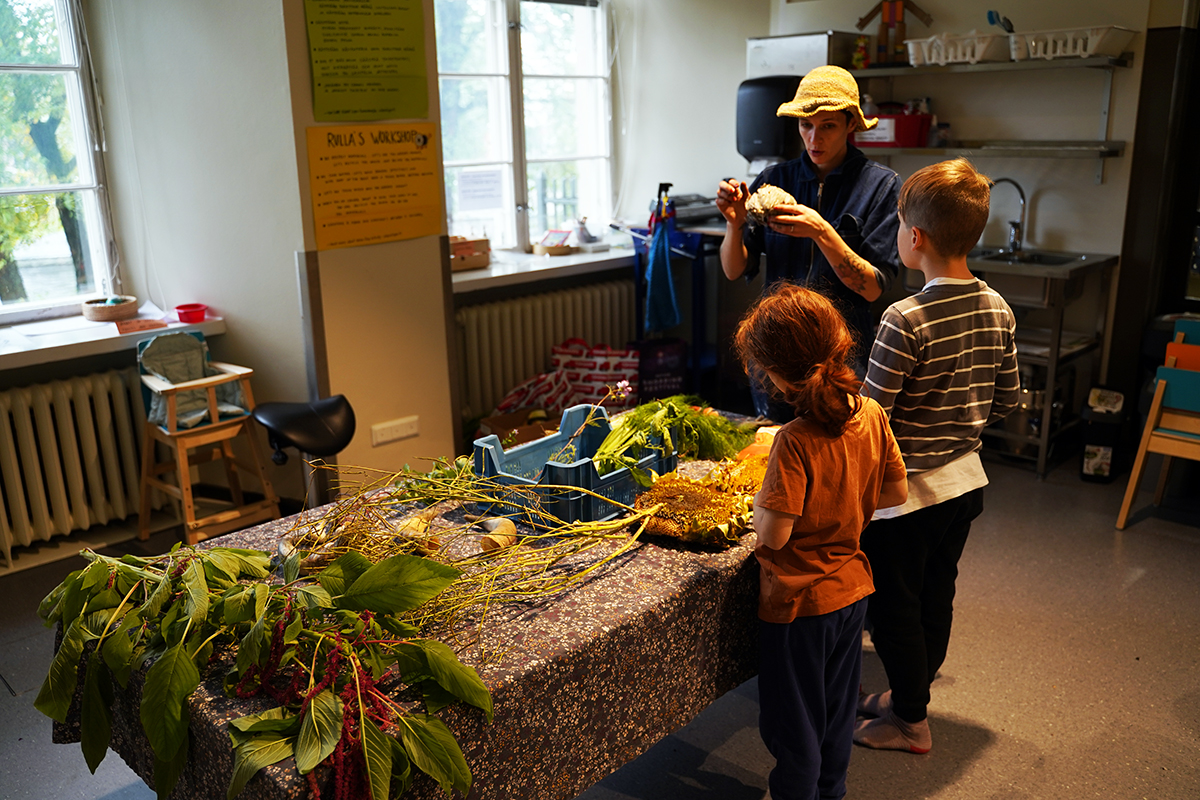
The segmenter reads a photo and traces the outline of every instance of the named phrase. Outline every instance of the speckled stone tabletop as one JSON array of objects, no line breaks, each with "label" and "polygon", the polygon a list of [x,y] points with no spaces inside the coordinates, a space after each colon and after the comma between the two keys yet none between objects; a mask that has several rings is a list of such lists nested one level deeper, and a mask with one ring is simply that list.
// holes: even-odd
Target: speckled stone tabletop
[{"label": "speckled stone tabletop", "polygon": [[[547,602],[493,616],[460,658],[477,670],[493,696],[494,720],[488,725],[481,711],[462,705],[449,707],[439,714],[456,736],[474,776],[469,798],[558,800],[573,797],[685,724],[718,697],[753,676],[757,671],[756,618],[758,583],[753,534],[747,534],[738,546],[719,552],[691,548],[660,540],[646,541],[596,575]],[[272,701],[227,698],[221,688],[222,669],[216,668],[206,678],[189,702],[192,722],[188,766],[171,797],[191,800],[224,799],[234,762],[227,728],[229,720],[268,708]],[[137,675],[114,704],[112,749],[150,784],[155,761],[139,724],[140,681]],[[289,758],[255,775],[240,797],[265,800],[310,797],[309,787]],[[271,550],[296,521],[290,517],[211,540],[206,544]],[[423,800],[445,796],[433,780],[420,773],[404,798]],[[77,724],[55,725],[55,742],[78,741]],[[319,784],[328,781],[328,769],[317,770]]]}]

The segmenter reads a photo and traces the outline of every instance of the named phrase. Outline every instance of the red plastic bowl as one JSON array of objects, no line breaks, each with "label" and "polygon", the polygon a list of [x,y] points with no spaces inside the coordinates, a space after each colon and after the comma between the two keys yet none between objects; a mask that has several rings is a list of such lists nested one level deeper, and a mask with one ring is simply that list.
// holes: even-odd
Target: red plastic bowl
[{"label": "red plastic bowl", "polygon": [[207,312],[207,305],[200,303],[189,303],[176,306],[175,309],[179,321],[185,323],[197,323],[205,320]]}]

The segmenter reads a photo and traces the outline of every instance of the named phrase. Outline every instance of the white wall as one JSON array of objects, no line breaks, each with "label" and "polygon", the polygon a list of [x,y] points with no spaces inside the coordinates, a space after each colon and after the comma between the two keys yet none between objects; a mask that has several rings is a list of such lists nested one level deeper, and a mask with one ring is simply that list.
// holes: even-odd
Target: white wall
[{"label": "white wall", "polygon": [[616,176],[619,203],[617,217],[645,221],[660,182],[671,182],[673,194],[696,193],[712,197],[721,178],[745,173],[747,162],[736,152],[736,96],[739,83],[745,79],[746,38],[769,35],[770,0],[613,0],[617,54],[614,85]]},{"label": "white wall", "polygon": [[[226,320],[228,332],[211,340],[214,357],[256,369],[253,384],[258,401],[305,399],[305,373],[293,253],[303,247],[291,122],[291,109],[281,10],[277,4],[214,0],[198,3],[175,0],[97,0],[84,5],[101,91],[109,151],[105,153],[125,290],[168,310],[183,302],[203,302]],[[294,465],[271,476],[284,492],[298,493],[300,470]]]},{"label": "white wall", "polygon": [[[255,4],[226,0],[198,3],[181,0],[99,0],[88,5],[88,22],[102,89],[110,152],[106,153],[126,289],[167,309],[181,302],[203,301],[226,320],[227,332],[211,342],[216,357],[255,368],[254,387],[257,401],[307,399],[307,369],[300,315],[295,253],[313,248],[304,130],[312,123],[310,78],[302,0]],[[346,393],[360,422],[356,438],[338,459],[344,464],[386,470],[453,453],[453,429],[443,308],[443,270],[437,237],[333,251],[319,254],[332,393]],[[420,436],[377,448],[370,447],[371,424],[414,414],[420,415]],[[273,468],[272,478],[286,495],[301,495],[300,466],[294,458],[286,468]],[[438,121],[431,2],[426,2],[431,121]]]}]

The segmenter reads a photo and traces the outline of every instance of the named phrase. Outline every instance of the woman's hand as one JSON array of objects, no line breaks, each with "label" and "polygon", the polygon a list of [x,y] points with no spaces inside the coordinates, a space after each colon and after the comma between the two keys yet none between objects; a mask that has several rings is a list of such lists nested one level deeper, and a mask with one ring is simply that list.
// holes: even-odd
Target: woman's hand
[{"label": "woman's hand", "polygon": [[746,203],[749,197],[748,186],[743,182],[731,179],[727,179],[720,182],[716,199],[716,204],[718,209],[727,222],[736,228],[743,226],[746,219]]},{"label": "woman's hand", "polygon": [[773,210],[768,223],[770,229],[781,234],[796,237],[817,239],[832,229],[828,222],[815,210],[803,205],[779,205]]}]

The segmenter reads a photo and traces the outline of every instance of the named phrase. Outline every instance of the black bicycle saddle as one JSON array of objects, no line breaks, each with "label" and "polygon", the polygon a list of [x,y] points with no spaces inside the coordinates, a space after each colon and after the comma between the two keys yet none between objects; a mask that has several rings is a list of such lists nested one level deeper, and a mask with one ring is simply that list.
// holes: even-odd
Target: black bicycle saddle
[{"label": "black bicycle saddle", "polygon": [[277,464],[285,464],[288,458],[281,448],[295,447],[302,453],[321,458],[335,455],[347,446],[355,433],[356,421],[352,407],[343,394],[311,402],[268,402],[256,406],[251,415],[267,429],[269,442],[274,450],[272,460]]}]

